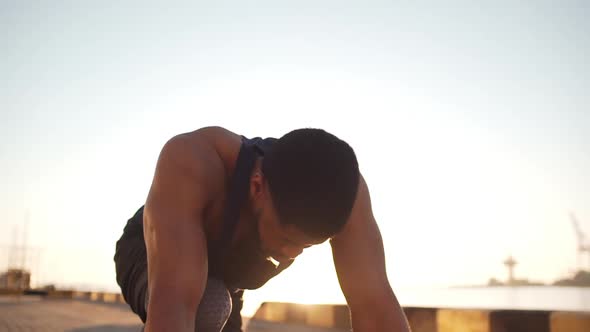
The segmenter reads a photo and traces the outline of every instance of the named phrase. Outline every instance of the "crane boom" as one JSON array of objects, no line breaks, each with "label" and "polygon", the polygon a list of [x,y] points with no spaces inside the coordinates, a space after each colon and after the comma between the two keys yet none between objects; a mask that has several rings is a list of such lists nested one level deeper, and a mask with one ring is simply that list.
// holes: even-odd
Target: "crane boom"
[{"label": "crane boom", "polygon": [[573,213],[570,213],[570,219],[572,222],[578,241],[579,246],[582,247],[584,244],[585,236],[580,227],[577,219]]}]

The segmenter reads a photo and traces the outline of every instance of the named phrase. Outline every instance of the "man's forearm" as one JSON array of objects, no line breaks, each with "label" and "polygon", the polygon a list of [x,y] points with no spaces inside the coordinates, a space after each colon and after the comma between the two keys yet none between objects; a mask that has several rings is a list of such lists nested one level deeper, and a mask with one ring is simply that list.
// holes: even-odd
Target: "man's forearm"
[{"label": "man's forearm", "polygon": [[[185,295],[191,291],[175,289],[173,286],[168,285],[166,286],[152,287],[152,291],[149,297],[147,312],[147,319],[145,327],[145,332],[177,332],[194,332],[195,328],[195,319],[198,308],[198,302],[194,301],[193,297]],[[197,299],[201,296],[195,296]]]},{"label": "man's forearm", "polygon": [[148,317],[144,331],[149,332],[171,331],[194,332],[195,314],[190,312],[179,306],[173,307],[175,306],[150,306]]}]

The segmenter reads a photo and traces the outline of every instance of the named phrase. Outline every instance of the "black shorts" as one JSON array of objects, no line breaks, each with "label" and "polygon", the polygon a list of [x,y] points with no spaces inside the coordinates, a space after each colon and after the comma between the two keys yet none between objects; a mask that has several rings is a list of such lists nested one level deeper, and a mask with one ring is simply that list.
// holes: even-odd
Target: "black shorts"
[{"label": "black shorts", "polygon": [[132,218],[128,220],[121,237],[116,243],[115,253],[114,257],[116,273],[116,280],[121,289],[123,297],[132,309],[141,319],[145,323],[147,315],[145,308],[145,302],[147,287],[147,257],[145,243],[143,237],[143,206],[135,214]]}]

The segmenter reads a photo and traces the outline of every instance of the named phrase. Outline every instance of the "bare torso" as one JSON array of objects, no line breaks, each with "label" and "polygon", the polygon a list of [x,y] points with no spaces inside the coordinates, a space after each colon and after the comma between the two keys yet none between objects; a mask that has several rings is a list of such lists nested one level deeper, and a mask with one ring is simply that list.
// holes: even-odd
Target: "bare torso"
[{"label": "bare torso", "polygon": [[[212,197],[209,205],[204,212],[203,226],[208,242],[212,242],[218,239],[223,229],[223,217],[226,206],[226,198],[231,178],[234,173],[236,167],[236,163],[242,142],[242,136],[222,128],[212,127],[201,131],[206,135],[206,139],[217,153],[224,167],[223,178],[215,182],[219,184],[211,191]],[[244,209],[240,214],[240,218],[235,231],[235,236],[232,243],[238,242],[244,237],[249,235],[253,230],[251,221],[251,217],[248,210]]]}]

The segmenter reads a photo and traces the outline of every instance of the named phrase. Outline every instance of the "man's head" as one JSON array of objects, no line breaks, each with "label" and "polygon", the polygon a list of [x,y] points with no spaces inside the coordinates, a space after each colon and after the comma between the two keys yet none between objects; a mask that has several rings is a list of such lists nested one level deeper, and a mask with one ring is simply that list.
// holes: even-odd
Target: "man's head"
[{"label": "man's head", "polygon": [[262,161],[261,174],[256,172],[252,179],[252,190],[262,244],[276,260],[294,258],[306,247],[323,242],[334,235],[343,228],[351,212],[356,196],[360,174],[356,157],[352,148],[345,142],[321,129],[297,129],[285,135],[275,142]]}]

